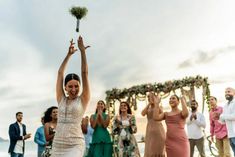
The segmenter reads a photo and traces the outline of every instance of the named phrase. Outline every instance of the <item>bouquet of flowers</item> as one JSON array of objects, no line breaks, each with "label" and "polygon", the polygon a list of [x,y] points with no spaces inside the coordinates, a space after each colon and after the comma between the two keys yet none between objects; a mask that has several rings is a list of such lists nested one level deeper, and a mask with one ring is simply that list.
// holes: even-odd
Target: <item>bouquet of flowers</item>
[{"label": "bouquet of flowers", "polygon": [[83,7],[73,7],[70,9],[70,13],[74,16],[76,17],[77,21],[76,33],[77,32],[79,32],[79,28],[80,20],[84,17],[85,17],[88,11],[87,8]]}]

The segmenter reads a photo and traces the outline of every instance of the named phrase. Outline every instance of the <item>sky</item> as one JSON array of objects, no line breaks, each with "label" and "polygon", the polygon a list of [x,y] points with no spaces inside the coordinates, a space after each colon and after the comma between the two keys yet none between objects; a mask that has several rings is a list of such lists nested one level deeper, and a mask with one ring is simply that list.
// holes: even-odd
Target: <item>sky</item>
[{"label": "sky", "polygon": [[[111,0],[66,0],[34,1],[0,0],[0,77],[0,137],[7,139],[9,124],[15,122],[15,113],[21,110],[24,114],[23,122],[27,125],[27,131],[34,134],[40,123],[40,118],[48,107],[57,105],[55,97],[55,87],[58,68],[66,55],[71,38],[76,40],[80,34],[84,39],[84,43],[91,46],[87,51],[87,57],[89,68],[89,77],[92,95],[87,114],[94,112],[98,99],[105,99],[105,91],[114,88],[122,88],[145,83],[164,82],[170,80],[183,78],[187,76],[193,76],[200,75],[209,79],[211,94],[216,96],[220,102],[224,103],[224,89],[228,86],[235,87],[234,59],[235,55],[235,1],[231,0],[224,1],[214,0],[169,0],[165,1],[159,0]],[[70,15],[69,10],[72,6],[82,6],[88,9],[87,17],[81,20],[79,33],[75,32],[76,19]],[[80,74],[80,56],[77,52],[71,59],[65,73],[74,72]]]}]

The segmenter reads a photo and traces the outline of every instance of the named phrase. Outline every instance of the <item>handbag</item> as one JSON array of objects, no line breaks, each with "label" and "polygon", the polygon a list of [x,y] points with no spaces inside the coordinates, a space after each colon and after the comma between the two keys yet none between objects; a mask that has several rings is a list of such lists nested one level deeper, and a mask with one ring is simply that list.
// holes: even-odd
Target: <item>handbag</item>
[{"label": "handbag", "polygon": [[41,156],[42,157],[50,157],[52,153],[52,147],[50,146],[51,147],[46,147]]}]

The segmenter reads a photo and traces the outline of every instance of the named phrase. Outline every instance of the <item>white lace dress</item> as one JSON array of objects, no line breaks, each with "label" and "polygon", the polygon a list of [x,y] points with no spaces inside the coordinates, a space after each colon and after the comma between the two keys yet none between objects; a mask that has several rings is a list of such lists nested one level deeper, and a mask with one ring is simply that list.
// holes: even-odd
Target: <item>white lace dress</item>
[{"label": "white lace dress", "polygon": [[67,105],[67,98],[65,97],[64,96],[59,104],[58,111],[58,116],[56,132],[53,142],[52,151],[52,157],[79,157],[83,156],[84,151],[85,147],[84,137],[82,133],[81,126],[81,121],[85,111],[84,112],[83,106],[82,106],[80,97],[77,98],[73,100],[72,101],[71,103]]}]

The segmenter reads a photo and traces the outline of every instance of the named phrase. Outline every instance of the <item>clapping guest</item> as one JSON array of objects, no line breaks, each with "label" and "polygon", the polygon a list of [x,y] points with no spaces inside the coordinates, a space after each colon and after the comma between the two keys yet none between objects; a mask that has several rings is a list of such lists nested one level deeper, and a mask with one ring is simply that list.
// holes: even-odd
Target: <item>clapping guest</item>
[{"label": "clapping guest", "polygon": [[89,151],[87,157],[112,157],[112,144],[111,139],[109,133],[107,129],[108,125],[109,125],[110,119],[109,115],[105,113],[106,107],[105,109],[105,104],[103,100],[99,100],[97,104],[97,106],[95,114],[91,115],[90,120],[91,126],[94,130],[92,138],[92,142],[90,145]]},{"label": "clapping guest", "polygon": [[165,131],[161,122],[159,121],[155,121],[153,115],[155,107],[154,98],[154,93],[149,93],[148,96],[148,102],[147,106],[143,109],[141,113],[143,117],[144,116],[147,115],[147,119],[148,121],[146,129],[145,144],[145,146],[144,157],[164,157],[165,155],[165,137],[166,139]]},{"label": "clapping guest", "polygon": [[198,103],[196,100],[192,100],[190,104],[191,110],[189,113],[189,116],[186,121],[188,133],[188,137],[190,145],[190,157],[193,157],[194,153],[194,147],[196,146],[198,150],[201,157],[205,157],[204,137],[204,133],[203,132],[206,126],[206,123],[204,115],[197,110],[198,108]]},{"label": "clapping guest", "polygon": [[117,139],[114,144],[118,147],[115,148],[115,152],[114,152],[117,157],[140,157],[140,155],[138,147],[137,142],[134,135],[137,131],[136,120],[134,115],[132,115],[132,112],[128,102],[121,102],[120,104],[119,111],[119,115],[115,116],[114,119],[113,127],[113,131],[112,131],[114,135],[118,135],[117,138]]},{"label": "clapping guest", "polygon": [[28,135],[26,132],[26,125],[22,123],[23,117],[23,113],[21,112],[17,112],[16,115],[16,122],[10,125],[9,128],[9,133],[10,141],[9,152],[11,157],[22,157],[24,156],[25,148],[25,140],[29,139],[31,136],[30,132]]},{"label": "clapping guest", "polygon": [[231,157],[230,151],[230,147],[229,140],[227,136],[227,131],[226,124],[221,124],[219,121],[219,117],[222,112],[223,112],[223,108],[221,106],[217,106],[217,98],[213,96],[210,96],[209,101],[209,102],[211,109],[209,119],[210,117],[210,127],[211,139],[214,143],[214,136],[216,140],[215,143],[220,157]]},{"label": "clapping guest", "polygon": [[230,87],[229,87],[225,89],[225,97],[227,101],[228,102],[224,105],[222,114],[220,116],[220,121],[225,122],[226,124],[227,129],[228,133],[228,137],[230,142],[230,145],[233,151],[234,157],[235,155],[235,89]]}]

